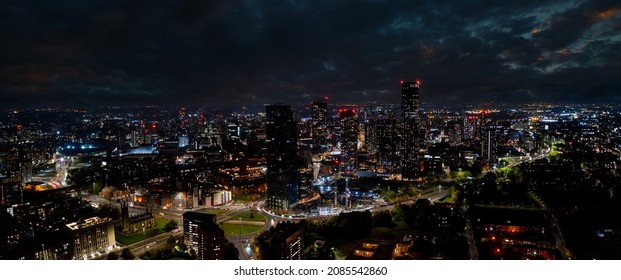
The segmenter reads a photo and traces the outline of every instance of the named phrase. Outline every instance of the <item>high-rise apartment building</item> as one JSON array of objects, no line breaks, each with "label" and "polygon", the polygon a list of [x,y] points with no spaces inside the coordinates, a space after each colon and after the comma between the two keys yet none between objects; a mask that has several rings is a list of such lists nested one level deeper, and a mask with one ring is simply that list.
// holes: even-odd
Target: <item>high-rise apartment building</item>
[{"label": "high-rise apartment building", "polygon": [[375,130],[375,137],[377,145],[377,159],[380,166],[386,167],[390,167],[396,164],[398,167],[397,146],[398,139],[397,136],[397,123],[395,119],[389,118],[384,118],[376,121]]},{"label": "high-rise apartment building", "polygon": [[313,145],[315,148],[319,148],[327,144],[327,97],[322,100],[317,100],[312,102],[312,133]]},{"label": "high-rise apartment building", "polygon": [[274,258],[281,260],[301,260],[303,255],[304,248],[303,233],[303,228],[296,224],[279,223],[275,229],[276,233],[273,238],[273,242]]},{"label": "high-rise apartment building", "polygon": [[339,109],[339,119],[341,130],[341,146],[342,154],[347,158],[351,158],[355,157],[357,151],[358,145],[358,111],[355,109]]},{"label": "high-rise apartment building", "polygon": [[223,259],[225,256],[225,239],[224,232],[216,223],[216,215],[204,213],[194,212],[190,212],[183,213],[183,220],[184,240],[189,248],[194,249],[197,255],[197,259],[204,260],[212,260]]},{"label": "high-rise apartment building", "polygon": [[498,139],[497,135],[499,134],[503,127],[495,125],[488,125],[483,127],[481,135],[481,149],[480,156],[485,160],[486,160],[490,167],[497,163],[498,145]]},{"label": "high-rise apartment building", "polygon": [[401,133],[401,156],[402,178],[406,180],[417,179],[419,176],[419,151],[422,147],[423,136],[421,124],[420,104],[419,97],[420,81],[412,82],[402,82],[401,83],[402,90],[401,109],[402,114]]},{"label": "high-rise apartment building", "polygon": [[266,128],[267,170],[266,178],[267,186],[267,207],[271,209],[287,209],[298,200],[298,181],[297,146],[297,124],[293,118],[293,113],[289,105],[277,104],[272,105],[266,105]]},{"label": "high-rise apartment building", "polygon": [[0,166],[0,174],[12,181],[19,182],[23,182],[32,172],[31,161],[32,163],[31,155],[27,153],[25,145],[9,144],[2,144],[0,147],[0,160],[2,164]]}]

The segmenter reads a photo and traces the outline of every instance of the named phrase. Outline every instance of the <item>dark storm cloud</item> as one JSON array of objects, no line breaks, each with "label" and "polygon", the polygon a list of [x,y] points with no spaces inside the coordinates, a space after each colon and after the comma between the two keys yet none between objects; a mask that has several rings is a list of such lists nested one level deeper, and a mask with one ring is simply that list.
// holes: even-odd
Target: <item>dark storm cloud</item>
[{"label": "dark storm cloud", "polygon": [[615,100],[621,88],[619,76],[621,5],[608,1],[433,1],[218,1],[51,1],[10,1],[0,8],[0,90],[2,106],[74,105],[197,104],[222,106],[276,102],[305,103],[315,97],[327,95],[333,100],[346,102],[373,100],[397,102],[399,97],[398,80],[422,79],[424,101],[440,104],[445,102],[526,101],[606,102]]}]

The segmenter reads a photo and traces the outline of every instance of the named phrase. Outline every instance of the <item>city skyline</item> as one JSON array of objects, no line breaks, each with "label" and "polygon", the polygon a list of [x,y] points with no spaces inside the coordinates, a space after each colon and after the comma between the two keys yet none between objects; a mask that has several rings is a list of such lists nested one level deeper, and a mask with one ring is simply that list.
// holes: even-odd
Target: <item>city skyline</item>
[{"label": "city skyline", "polygon": [[[421,111],[418,101],[418,83],[402,81],[402,106],[375,104],[345,106],[333,105],[325,99],[313,101],[312,116],[300,114],[289,104],[266,105],[261,113],[211,111],[203,108],[136,108],[132,111],[101,108],[100,112],[46,109],[7,112],[0,124],[0,219],[5,226],[0,233],[0,259],[275,259],[347,260],[436,259],[619,259],[618,236],[620,153],[619,106],[568,106],[538,104],[482,110],[460,107]],[[186,227],[189,210],[206,214],[197,221],[197,229]],[[215,242],[193,242],[207,238]],[[218,249],[217,256],[206,253]]]},{"label": "city skyline", "polygon": [[[621,4],[613,1],[529,1],[494,3],[483,1],[295,1],[108,0],[82,1],[71,0],[58,3],[13,1],[0,6],[0,225],[0,260],[377,260],[560,260],[621,259],[621,86]],[[335,267],[326,275],[351,275],[356,273]],[[369,275],[387,275],[389,268],[376,266]],[[235,275],[255,272],[238,266]],[[307,270],[317,276],[324,270]]]},{"label": "city skyline", "polygon": [[521,103],[525,102],[604,103],[619,101],[619,33],[621,5],[608,1],[558,1],[485,4],[476,2],[413,3],[370,1],[353,4],[343,1],[284,2],[273,3],[240,1],[232,2],[169,1],[124,3],[120,1],[94,2],[66,1],[62,3],[10,3],[0,8],[1,57],[0,90],[1,109],[56,106],[77,107],[156,105],[200,105],[218,107],[273,103],[304,104],[313,99],[329,96],[332,103],[379,101],[399,103],[398,80],[420,80],[426,89],[421,92],[421,102],[443,105],[492,102]]}]

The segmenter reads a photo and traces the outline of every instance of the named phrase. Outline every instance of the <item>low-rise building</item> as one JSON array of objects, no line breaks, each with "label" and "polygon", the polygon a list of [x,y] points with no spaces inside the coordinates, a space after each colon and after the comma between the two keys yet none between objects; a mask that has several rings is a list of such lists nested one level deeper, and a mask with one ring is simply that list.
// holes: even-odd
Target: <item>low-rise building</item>
[{"label": "low-rise building", "polygon": [[94,257],[97,253],[102,253],[112,248],[115,243],[115,236],[113,223],[111,219],[107,218],[93,217],[85,220],[71,223],[66,225],[69,234],[72,251],[71,255],[73,259],[86,259],[90,257]]}]

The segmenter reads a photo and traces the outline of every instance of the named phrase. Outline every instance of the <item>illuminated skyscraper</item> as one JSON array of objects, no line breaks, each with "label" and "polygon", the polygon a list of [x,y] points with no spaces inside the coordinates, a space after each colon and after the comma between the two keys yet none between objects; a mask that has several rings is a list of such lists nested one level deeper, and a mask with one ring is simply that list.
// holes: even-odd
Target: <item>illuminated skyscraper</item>
[{"label": "illuminated skyscraper", "polygon": [[398,166],[399,161],[397,156],[397,124],[395,119],[390,118],[386,118],[377,120],[375,128],[377,147],[377,158],[380,165],[384,167],[393,166],[393,165]]},{"label": "illuminated skyscraper", "polygon": [[225,255],[224,248],[226,242],[224,232],[216,223],[216,215],[204,213],[187,211],[183,215],[183,221],[184,239],[188,247],[195,250],[197,255],[197,259],[202,260],[213,260],[224,259]]},{"label": "illuminated skyscraper", "polygon": [[298,200],[298,179],[297,156],[297,125],[293,118],[293,113],[289,105],[277,104],[273,105],[266,105],[266,128],[267,170],[266,178],[268,195],[267,204],[268,208],[273,209],[289,209],[291,205]]},{"label": "illuminated skyscraper", "polygon": [[482,129],[481,138],[481,149],[480,156],[485,160],[486,160],[490,167],[497,163],[498,143],[497,135],[501,132],[503,126],[499,126],[490,124],[486,126]]},{"label": "illuminated skyscraper", "polygon": [[412,82],[405,82],[401,81],[402,93],[401,107],[402,111],[402,129],[401,133],[402,141],[401,145],[402,175],[402,179],[417,179],[419,176],[418,160],[419,150],[421,149],[423,136],[422,134],[420,108],[419,95],[420,81]]},{"label": "illuminated skyscraper", "polygon": [[339,109],[339,118],[340,126],[342,131],[341,134],[342,138],[340,139],[341,143],[341,149],[343,154],[346,158],[350,158],[355,157],[357,151],[358,139],[358,111],[355,109]]},{"label": "illuminated skyscraper", "polygon": [[320,147],[326,145],[327,139],[327,96],[322,100],[312,101],[312,131],[313,145],[315,148]]}]

